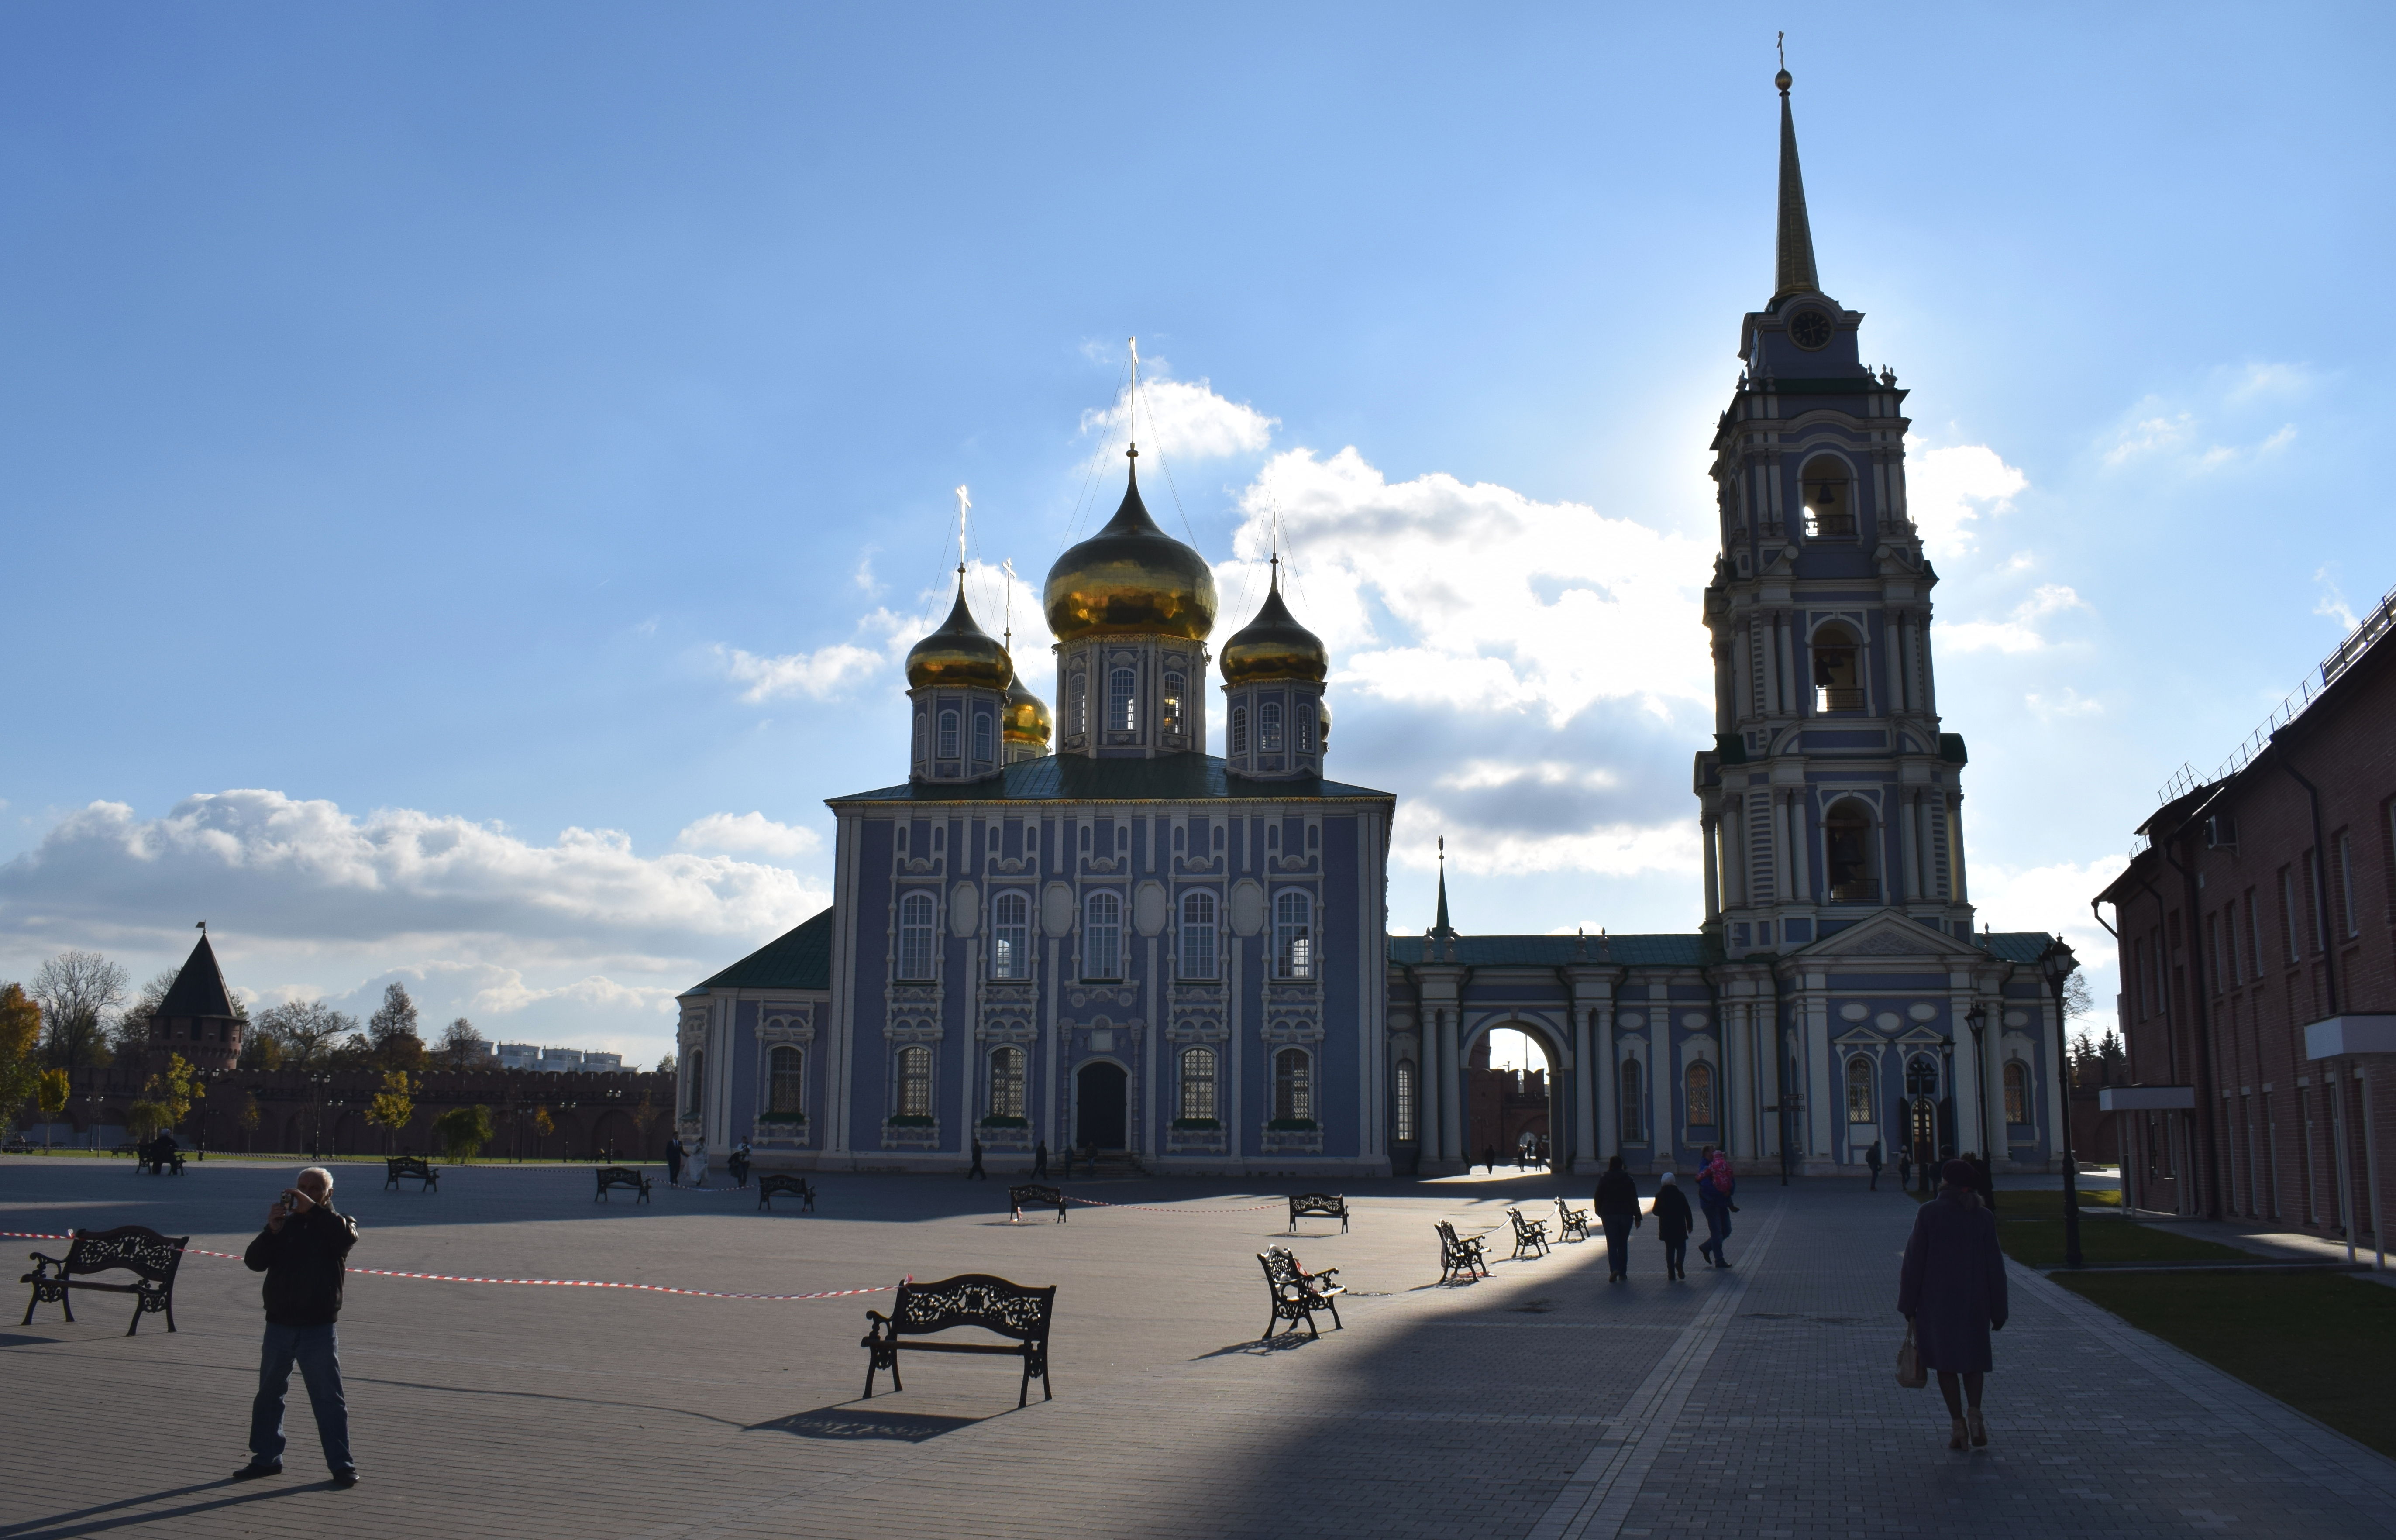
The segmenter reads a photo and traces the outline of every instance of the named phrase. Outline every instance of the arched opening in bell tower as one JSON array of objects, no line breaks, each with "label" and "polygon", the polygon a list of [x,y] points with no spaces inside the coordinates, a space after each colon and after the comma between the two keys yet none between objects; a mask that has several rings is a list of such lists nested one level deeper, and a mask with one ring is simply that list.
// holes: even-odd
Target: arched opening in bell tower
[{"label": "arched opening in bell tower", "polygon": [[1816,630],[1810,642],[1816,694],[1815,708],[1817,714],[1866,710],[1865,692],[1862,686],[1859,659],[1861,642],[1855,632],[1842,622],[1831,621]]},{"label": "arched opening in bell tower", "polygon": [[1807,537],[1819,539],[1852,539],[1857,535],[1852,482],[1845,463],[1833,456],[1819,456],[1805,464],[1800,477]]}]

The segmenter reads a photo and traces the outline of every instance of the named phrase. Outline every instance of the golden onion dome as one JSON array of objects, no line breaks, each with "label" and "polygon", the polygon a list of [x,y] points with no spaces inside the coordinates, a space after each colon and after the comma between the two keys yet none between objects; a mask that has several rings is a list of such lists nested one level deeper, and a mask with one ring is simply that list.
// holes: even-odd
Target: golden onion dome
[{"label": "golden onion dome", "polygon": [[1317,697],[1318,729],[1318,746],[1326,747],[1332,727],[1332,710],[1324,697]]},{"label": "golden onion dome", "polygon": [[975,687],[1005,691],[1014,680],[1014,669],[1005,647],[981,631],[971,615],[964,591],[964,569],[960,566],[957,596],[951,613],[939,628],[917,643],[906,658],[906,674],[910,689],[931,687]]},{"label": "golden onion dome", "polygon": [[1329,663],[1327,649],[1318,637],[1296,621],[1285,605],[1278,584],[1278,556],[1274,557],[1271,588],[1256,617],[1224,644],[1220,655],[1221,671],[1227,685],[1275,680],[1298,680],[1320,684],[1326,678]]},{"label": "golden onion dome", "polygon": [[1100,635],[1159,635],[1203,642],[1211,632],[1218,604],[1212,572],[1202,555],[1162,531],[1148,514],[1138,490],[1135,465],[1124,500],[1111,522],[1096,535],[1070,549],[1051,566],[1043,599],[1049,627],[1061,643]]},{"label": "golden onion dome", "polygon": [[1053,722],[1049,708],[1026,687],[1018,674],[1009,686],[1002,714],[1003,737],[1006,743],[1033,746],[1045,753],[1052,737]]}]

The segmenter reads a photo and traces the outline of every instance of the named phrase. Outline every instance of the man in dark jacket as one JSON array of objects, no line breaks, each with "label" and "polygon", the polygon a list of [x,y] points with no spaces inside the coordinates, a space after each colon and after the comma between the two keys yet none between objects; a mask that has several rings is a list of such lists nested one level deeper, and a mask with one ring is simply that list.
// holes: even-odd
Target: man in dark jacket
[{"label": "man in dark jacket", "polygon": [[262,1291],[267,1319],[259,1391],[253,1404],[249,1465],[235,1473],[235,1480],[280,1474],[286,1441],[283,1426],[286,1385],[295,1361],[302,1374],[326,1459],[337,1487],[353,1487],[359,1480],[349,1444],[345,1401],[339,1367],[336,1324],[341,1305],[346,1257],[356,1240],[356,1223],[331,1207],[332,1175],[324,1168],[309,1168],[270,1210],[265,1228],[250,1243],[243,1259],[249,1269],[266,1274]]},{"label": "man in dark jacket", "polygon": [[1610,1281],[1625,1281],[1630,1260],[1629,1235],[1643,1220],[1634,1179],[1629,1175],[1621,1155],[1610,1157],[1607,1169],[1597,1183],[1592,1204],[1605,1234]]}]

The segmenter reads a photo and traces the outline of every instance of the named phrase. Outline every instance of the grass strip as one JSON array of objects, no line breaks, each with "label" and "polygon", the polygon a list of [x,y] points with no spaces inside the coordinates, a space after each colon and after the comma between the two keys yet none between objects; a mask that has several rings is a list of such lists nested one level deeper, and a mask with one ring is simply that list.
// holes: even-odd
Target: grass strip
[{"label": "grass strip", "polygon": [[2054,1280],[2138,1328],[2164,1340],[2386,1455],[2396,1456],[2396,1404],[2386,1389],[2396,1371],[2396,1290],[2337,1274],[2065,1274]]},{"label": "grass strip", "polygon": [[[1994,1211],[2000,1220],[2040,1218],[2060,1218],[2063,1213],[2063,1193],[2059,1190],[1998,1189]],[[2078,1194],[2080,1207],[2083,1212],[2093,1210],[2118,1210],[2122,1195],[2118,1188],[2081,1188]]]},{"label": "grass strip", "polygon": [[[2081,1232],[2083,1260],[2088,1264],[2217,1261],[2250,1263],[2263,1260],[2250,1253],[2161,1228],[2110,1218],[2083,1223]],[[2028,1266],[2044,1268],[2064,1267],[2066,1260],[2064,1223],[2059,1219],[2011,1220],[1998,1226],[2001,1247],[2010,1255]]]}]

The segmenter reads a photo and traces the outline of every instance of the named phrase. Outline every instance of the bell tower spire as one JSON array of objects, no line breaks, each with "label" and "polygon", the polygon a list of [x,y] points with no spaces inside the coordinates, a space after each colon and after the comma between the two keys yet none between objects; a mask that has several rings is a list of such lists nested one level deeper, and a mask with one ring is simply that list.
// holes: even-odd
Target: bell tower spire
[{"label": "bell tower spire", "polygon": [[1784,46],[1782,65],[1775,79],[1781,100],[1775,303],[1795,293],[1820,292],[1790,98],[1793,76],[1786,70]]}]

